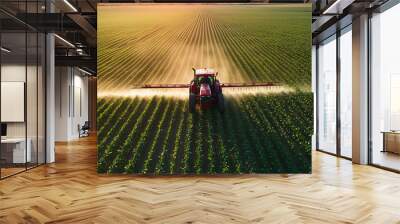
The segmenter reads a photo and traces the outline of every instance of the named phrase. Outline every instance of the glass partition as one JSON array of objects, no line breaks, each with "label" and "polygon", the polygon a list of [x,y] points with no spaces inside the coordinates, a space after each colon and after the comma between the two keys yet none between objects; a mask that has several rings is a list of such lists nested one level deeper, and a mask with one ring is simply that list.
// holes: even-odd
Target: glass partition
[{"label": "glass partition", "polygon": [[[45,60],[46,56],[45,47],[46,42],[44,34],[22,22],[18,21],[6,14],[0,12],[0,41],[1,51],[0,64],[1,98],[0,96],[1,126],[0,163],[0,178],[4,178],[36,166],[45,163]],[[19,13],[27,12],[32,13],[43,12],[44,1],[19,1],[17,5],[15,2],[1,2],[0,7],[4,7],[8,9],[13,9]]]},{"label": "glass partition", "polygon": [[27,143],[26,138],[27,129],[26,122],[26,80],[27,70],[26,63],[27,59],[26,36],[26,32],[15,32],[11,33],[2,33],[1,38],[2,53],[1,62],[1,119],[2,131],[1,144],[2,178],[22,171],[26,170],[26,162],[31,162],[31,152]]},{"label": "glass partition", "polygon": [[399,98],[400,94],[400,67],[399,58],[400,46],[399,42],[400,38],[400,33],[398,30],[398,21],[400,21],[400,4],[399,4],[379,14],[375,14],[371,19],[372,61],[371,86],[371,130],[372,150],[371,159],[373,164],[396,170],[400,170],[400,102]]},{"label": "glass partition", "polygon": [[318,45],[318,82],[317,80],[318,89],[318,149],[324,151],[332,153],[336,153],[336,82],[336,34]]}]

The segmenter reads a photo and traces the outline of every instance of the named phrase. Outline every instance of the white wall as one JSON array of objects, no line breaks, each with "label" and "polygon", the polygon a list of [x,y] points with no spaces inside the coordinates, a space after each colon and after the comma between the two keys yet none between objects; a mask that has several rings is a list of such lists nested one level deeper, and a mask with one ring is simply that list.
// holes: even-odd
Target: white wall
[{"label": "white wall", "polygon": [[55,141],[67,141],[79,138],[78,125],[83,125],[85,121],[88,121],[88,78],[81,72],[75,68],[69,67],[56,67],[56,76],[55,107]]},{"label": "white wall", "polygon": [[[75,86],[80,88],[81,90],[81,109],[82,111],[80,115],[77,110],[76,112],[76,116],[77,120],[75,121],[74,125],[76,128],[78,124],[82,125],[87,121],[89,120],[89,101],[88,82],[88,78],[87,76],[83,76],[84,74],[80,72],[79,71],[79,75],[75,75]],[[76,133],[74,135],[79,137],[78,134],[77,129],[75,128]]]},{"label": "white wall", "polygon": [[[25,75],[26,73],[25,68],[26,70],[25,64],[21,65],[17,64],[5,64],[1,66],[1,81],[18,81],[25,82]],[[7,123],[7,137],[25,137],[25,123],[23,122],[14,122],[10,123]],[[1,108],[1,110],[5,110],[7,108]]]},{"label": "white wall", "polygon": [[[27,68],[28,76],[28,85],[33,88],[27,88],[27,106],[31,108],[27,112],[28,125],[28,129],[36,130],[36,121],[37,117],[36,113],[32,113],[32,107],[35,112],[36,110],[37,101],[36,96],[36,81],[31,77],[31,73],[36,75],[36,66],[29,66],[26,68],[24,63],[23,65],[17,64],[3,64],[1,67],[1,81],[7,82],[8,81],[12,81],[25,82],[26,70]],[[25,137],[25,122],[8,122],[7,129],[7,133],[8,137]],[[2,110],[6,110],[8,108],[1,108]],[[31,132],[28,130],[28,137]]]},{"label": "white wall", "polygon": [[[28,65],[26,68],[25,64],[11,63],[1,65],[1,82],[22,82],[26,83],[26,106],[21,107],[23,114],[26,109],[27,120],[22,122],[7,122],[7,138],[24,138],[26,136],[30,140],[32,152],[32,161],[35,162],[37,157],[40,163],[44,163],[44,149],[45,145],[44,138],[45,133],[44,128],[45,123],[44,118],[44,88],[42,68],[35,65],[34,66]],[[1,110],[10,110],[10,108],[1,108]],[[38,152],[40,156],[36,156]],[[6,95],[1,97],[7,97]]]},{"label": "white wall", "polygon": [[56,67],[55,70],[55,141],[68,141],[69,126],[68,122],[69,112],[69,98],[68,94],[69,90],[68,90],[71,80],[70,82],[69,68],[65,67]]},{"label": "white wall", "polygon": [[[1,122],[24,122],[25,120],[24,115],[25,109],[25,82],[7,82],[1,81],[1,108],[5,108],[1,110]],[[34,108],[36,108],[36,104],[35,106]]]},{"label": "white wall", "polygon": [[1,67],[1,75],[2,81],[20,81],[25,82],[25,64],[21,65],[15,64],[3,64]]}]

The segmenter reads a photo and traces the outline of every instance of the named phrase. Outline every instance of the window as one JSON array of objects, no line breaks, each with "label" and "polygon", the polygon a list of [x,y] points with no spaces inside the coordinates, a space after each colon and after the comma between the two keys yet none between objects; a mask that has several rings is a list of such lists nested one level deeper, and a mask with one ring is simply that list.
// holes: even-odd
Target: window
[{"label": "window", "polygon": [[336,78],[337,74],[336,69],[336,36],[334,35],[319,45],[318,50],[318,80],[317,82],[318,88],[318,143],[317,148],[321,150],[332,153],[336,153],[336,82]]},{"label": "window", "polygon": [[371,67],[371,111],[371,133],[372,147],[371,158],[373,164],[393,169],[400,170],[400,105],[399,101],[400,91],[400,65],[399,61],[400,43],[400,32],[398,28],[398,23],[400,20],[400,4],[399,4],[381,13],[373,15],[371,19]]},{"label": "window", "polygon": [[345,157],[352,158],[352,34],[351,25],[341,31],[340,42],[340,145],[340,154]]}]

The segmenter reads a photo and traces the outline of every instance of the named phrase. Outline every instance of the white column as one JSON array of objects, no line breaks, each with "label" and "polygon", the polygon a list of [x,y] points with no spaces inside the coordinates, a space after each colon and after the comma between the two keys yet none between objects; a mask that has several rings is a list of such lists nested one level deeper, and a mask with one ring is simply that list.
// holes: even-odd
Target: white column
[{"label": "white column", "polygon": [[353,52],[352,59],[353,64],[352,69],[353,76],[352,81],[352,93],[353,97],[352,102],[352,159],[354,163],[361,164],[368,164],[368,15],[364,14],[357,18],[353,19],[352,30],[352,48]]},{"label": "white column", "polygon": [[[46,35],[46,163],[50,163],[55,162],[55,146],[54,142],[55,128],[55,43],[54,34],[50,33]],[[50,1],[46,1],[46,12],[54,12],[54,6]]]},{"label": "white column", "polygon": [[47,49],[46,56],[47,64],[47,68],[46,75],[47,73],[46,82],[47,87],[46,92],[47,101],[46,116],[47,114],[46,121],[46,141],[47,145],[46,152],[47,163],[51,163],[55,161],[55,147],[54,143],[55,123],[55,52],[54,47],[55,49],[54,34],[47,34],[46,41]]}]

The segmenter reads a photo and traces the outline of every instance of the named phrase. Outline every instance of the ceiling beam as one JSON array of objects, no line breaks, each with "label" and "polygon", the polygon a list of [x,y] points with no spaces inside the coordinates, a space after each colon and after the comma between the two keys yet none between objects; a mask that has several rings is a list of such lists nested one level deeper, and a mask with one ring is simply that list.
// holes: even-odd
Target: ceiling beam
[{"label": "ceiling beam", "polygon": [[97,60],[95,57],[89,56],[55,56],[55,65],[58,66],[68,66],[81,67],[85,67],[89,68],[93,71],[97,71]]},{"label": "ceiling beam", "polygon": [[87,40],[88,42],[91,41],[90,45],[94,46],[96,45],[97,37],[97,30],[88,22],[86,18],[79,14],[68,14],[67,16],[79,26],[89,37]]}]

